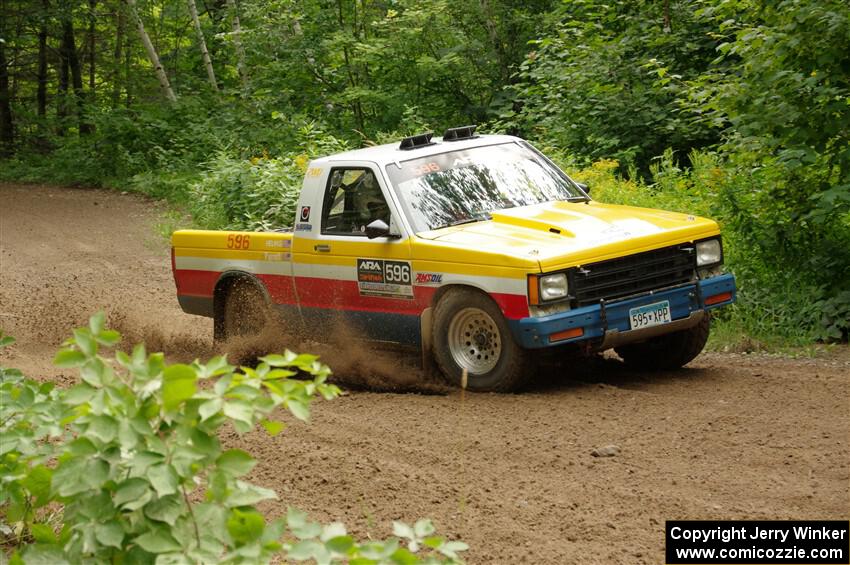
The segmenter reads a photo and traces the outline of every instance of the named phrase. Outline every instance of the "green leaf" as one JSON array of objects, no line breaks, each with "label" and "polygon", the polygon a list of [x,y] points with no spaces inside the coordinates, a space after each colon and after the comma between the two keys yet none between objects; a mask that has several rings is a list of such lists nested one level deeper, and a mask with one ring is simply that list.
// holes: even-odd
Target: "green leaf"
[{"label": "green leaf", "polygon": [[234,420],[243,422],[249,426],[253,424],[252,418],[254,411],[251,406],[238,401],[228,402],[224,404],[223,411],[226,416]]},{"label": "green leaf", "polygon": [[59,541],[55,532],[49,525],[40,523],[30,524],[30,531],[36,542],[47,544],[55,544]]},{"label": "green leaf", "polygon": [[430,519],[419,519],[415,524],[413,529],[415,534],[417,538],[421,538],[432,534],[436,531]]},{"label": "green leaf", "polygon": [[261,421],[261,425],[265,428],[269,435],[273,437],[279,434],[286,426],[282,423],[277,421],[265,419]]},{"label": "green leaf", "polygon": [[306,402],[299,400],[293,400],[286,403],[286,408],[297,418],[303,421],[308,421],[310,414],[309,407]]},{"label": "green leaf", "polygon": [[216,461],[217,467],[222,471],[233,477],[238,477],[247,474],[256,465],[256,461],[247,453],[241,450],[235,449],[231,449],[221,454]]},{"label": "green leaf", "polygon": [[99,524],[95,529],[95,537],[101,544],[121,549],[124,536],[124,531],[119,522],[109,522],[111,523]]},{"label": "green leaf", "polygon": [[176,496],[161,497],[145,506],[143,511],[147,517],[153,520],[161,521],[173,526],[178,518],[183,514],[185,507],[181,499]]},{"label": "green leaf", "polygon": [[119,332],[112,330],[105,330],[101,332],[96,334],[96,340],[101,344],[107,346],[112,346],[118,343],[121,339],[121,335]]},{"label": "green leaf", "polygon": [[403,538],[411,540],[416,540],[416,535],[413,529],[407,524],[403,522],[397,521],[393,521],[393,535]]},{"label": "green leaf", "polygon": [[5,335],[0,334],[0,347],[5,347],[15,343],[15,339],[13,337]]},{"label": "green leaf", "polygon": [[139,499],[148,489],[150,483],[146,480],[139,477],[127,479],[118,485],[112,502],[119,507],[129,502]]},{"label": "green leaf", "polygon": [[103,386],[103,377],[107,370],[105,366],[101,360],[97,358],[89,358],[80,370],[80,378],[91,386],[99,388]]},{"label": "green leaf", "polygon": [[191,366],[183,364],[177,364],[166,367],[163,373],[163,404],[166,410],[172,410],[176,408],[184,401],[192,397],[196,391],[196,384],[197,376],[195,371]]},{"label": "green leaf", "polygon": [[202,421],[205,421],[220,411],[223,405],[223,400],[220,398],[214,398],[204,402],[199,408],[198,411]]},{"label": "green leaf", "polygon": [[79,405],[88,402],[97,392],[98,390],[84,383],[80,383],[67,390],[64,395],[64,401],[71,405]]},{"label": "green leaf", "polygon": [[115,439],[118,432],[118,424],[116,420],[109,416],[99,415],[89,417],[89,424],[86,433],[99,440],[104,443],[108,443]]},{"label": "green leaf", "polygon": [[325,542],[325,546],[331,551],[341,554],[346,554],[354,545],[354,541],[352,537],[347,535],[331,538]]},{"label": "green leaf", "polygon": [[72,349],[63,349],[58,352],[54,359],[54,365],[65,368],[73,368],[81,366],[86,362],[86,356],[80,351]]},{"label": "green leaf", "polygon": [[325,561],[329,558],[327,550],[322,543],[315,540],[304,540],[295,544],[287,553],[287,558],[298,561],[304,561],[312,558],[319,562]]},{"label": "green leaf", "polygon": [[469,546],[465,543],[460,541],[450,541],[441,545],[438,549],[439,552],[446,556],[454,559],[458,557],[457,553],[468,550]]},{"label": "green leaf", "polygon": [[88,357],[93,357],[97,352],[97,345],[90,331],[86,328],[81,328],[73,330],[74,339],[81,352]]},{"label": "green leaf", "polygon": [[30,470],[25,477],[21,480],[21,484],[30,492],[35,499],[33,504],[36,509],[47,504],[51,498],[51,484],[53,472],[51,469],[43,465],[38,465]]},{"label": "green leaf", "polygon": [[135,538],[134,542],[147,552],[157,554],[179,551],[182,548],[172,535],[163,529],[158,529],[146,533]]},{"label": "green leaf", "polygon": [[58,546],[35,544],[37,545],[31,545],[25,548],[22,555],[14,554],[10,560],[9,565],[39,564],[62,565],[68,565],[69,561],[65,557],[63,551]]},{"label": "green leaf", "polygon": [[148,470],[146,475],[150,481],[151,484],[159,496],[163,496],[176,493],[177,492],[178,480],[176,474],[169,464],[159,464],[151,466]]},{"label": "green leaf", "polygon": [[96,447],[88,438],[81,437],[74,440],[68,444],[68,452],[76,456],[83,456],[81,457],[90,456],[95,454],[99,451]]},{"label": "green leaf", "polygon": [[277,499],[277,496],[274,490],[268,489],[254,485],[237,481],[237,489],[228,496],[225,502],[229,507],[248,506],[253,505],[264,500]]},{"label": "green leaf", "polygon": [[394,564],[401,565],[414,565],[420,562],[416,555],[406,548],[401,547],[391,554],[391,559]]},{"label": "green leaf", "polygon": [[296,508],[292,507],[288,507],[287,510],[286,523],[290,528],[294,528],[303,526],[306,522],[308,517],[307,513]]},{"label": "green leaf", "polygon": [[122,507],[123,509],[131,512],[139,509],[145,506],[153,497],[153,491],[148,489],[144,490],[139,498],[124,503]]},{"label": "green leaf", "polygon": [[227,528],[228,532],[237,545],[242,545],[247,544],[259,539],[262,535],[265,527],[265,521],[263,515],[254,510],[243,511],[236,508],[232,509],[227,521]]},{"label": "green leaf", "polygon": [[89,328],[92,334],[96,335],[103,331],[104,327],[105,319],[105,315],[103,311],[99,311],[91,316],[89,320]]}]

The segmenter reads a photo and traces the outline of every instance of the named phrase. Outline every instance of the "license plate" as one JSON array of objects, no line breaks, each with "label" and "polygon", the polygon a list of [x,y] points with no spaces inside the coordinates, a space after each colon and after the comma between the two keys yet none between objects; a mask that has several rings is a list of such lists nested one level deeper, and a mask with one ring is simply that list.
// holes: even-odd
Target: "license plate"
[{"label": "license plate", "polygon": [[669,300],[651,304],[629,309],[629,315],[630,327],[632,330],[645,328],[664,324],[672,321]]}]

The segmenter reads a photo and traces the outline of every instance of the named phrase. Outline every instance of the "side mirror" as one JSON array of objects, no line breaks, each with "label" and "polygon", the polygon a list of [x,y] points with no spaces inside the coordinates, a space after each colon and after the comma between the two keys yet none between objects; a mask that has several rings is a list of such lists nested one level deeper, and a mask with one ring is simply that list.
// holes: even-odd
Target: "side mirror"
[{"label": "side mirror", "polygon": [[577,186],[587,194],[590,194],[590,189],[588,185],[584,183],[582,183],[576,182]]},{"label": "side mirror", "polygon": [[377,219],[366,225],[365,232],[369,239],[374,239],[378,237],[386,237],[397,238],[399,235],[390,233],[390,228],[387,223],[380,219]]}]

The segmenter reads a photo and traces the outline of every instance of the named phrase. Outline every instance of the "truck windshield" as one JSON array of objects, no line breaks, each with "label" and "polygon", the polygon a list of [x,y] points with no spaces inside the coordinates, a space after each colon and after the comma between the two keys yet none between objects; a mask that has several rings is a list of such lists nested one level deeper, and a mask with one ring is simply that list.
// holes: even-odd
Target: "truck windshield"
[{"label": "truck windshield", "polygon": [[486,219],[492,211],[559,200],[582,200],[586,198],[570,179],[531,148],[521,146],[515,143],[506,143],[438,154],[402,162],[400,167],[394,163],[386,166],[388,175],[396,190],[415,231],[419,232]]}]

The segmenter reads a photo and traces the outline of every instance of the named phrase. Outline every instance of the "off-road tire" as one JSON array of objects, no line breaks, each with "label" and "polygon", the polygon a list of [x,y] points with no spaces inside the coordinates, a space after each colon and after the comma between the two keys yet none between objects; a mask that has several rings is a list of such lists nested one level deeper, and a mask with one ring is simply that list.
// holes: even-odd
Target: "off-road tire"
[{"label": "off-road tire", "polygon": [[254,282],[248,279],[242,278],[236,281],[230,286],[224,299],[222,327],[222,332],[225,339],[233,337],[248,337],[259,335],[269,321],[269,307],[263,292]]},{"label": "off-road tire", "polygon": [[[517,344],[506,322],[500,309],[492,299],[480,292],[472,289],[459,288],[450,290],[440,298],[434,309],[432,331],[433,356],[443,375],[450,384],[461,387],[464,364],[468,369],[467,388],[474,391],[508,392],[520,388],[534,372],[527,353]],[[482,339],[488,341],[483,353],[473,345],[474,331],[463,331],[469,329],[476,328]],[[484,360],[482,355],[498,350],[495,362],[491,359]],[[472,372],[475,366],[490,366],[483,373]],[[457,353],[463,345],[471,347],[464,352]],[[455,354],[451,348],[452,332],[454,336]],[[470,338],[468,342],[458,341],[458,339]]]},{"label": "off-road tire", "polygon": [[703,349],[707,341],[710,330],[710,316],[707,312],[698,324],[688,329],[656,337],[643,342],[625,345],[615,348],[616,352],[628,366],[641,370],[670,370],[677,369],[685,365],[695,358]]}]

